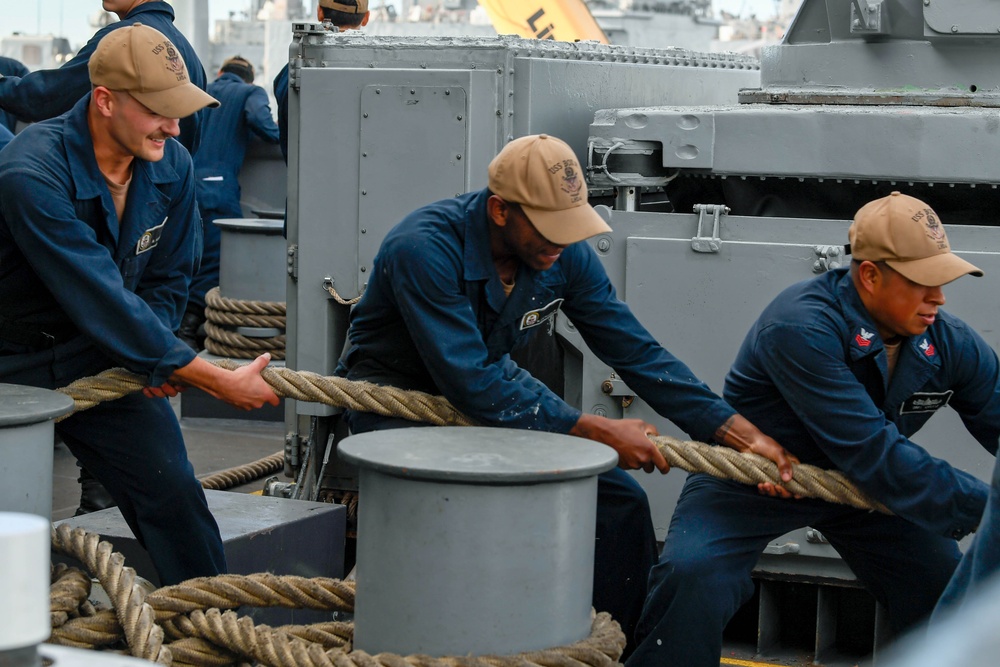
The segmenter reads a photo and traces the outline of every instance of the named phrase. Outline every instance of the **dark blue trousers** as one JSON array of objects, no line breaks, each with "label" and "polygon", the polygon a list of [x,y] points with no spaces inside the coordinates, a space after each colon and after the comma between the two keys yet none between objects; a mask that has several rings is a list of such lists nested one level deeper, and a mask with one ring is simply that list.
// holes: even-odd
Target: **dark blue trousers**
[{"label": "dark blue trousers", "polygon": [[718,479],[702,474],[689,475],[673,515],[661,558],[650,574],[648,595],[637,629],[638,646],[626,664],[630,667],[719,667],[723,629],[739,607],[752,597],[754,587],[750,574],[767,543],[788,531],[807,526],[819,529],[876,599],[886,607],[893,632],[905,630],[929,615],[959,561],[960,553],[955,540],[938,536],[900,518],[810,499],[786,500],[759,495],[755,487]]},{"label": "dark blue trousers", "polygon": [[139,543],[147,550],[163,585],[170,585],[194,577],[215,575],[227,571],[220,530],[208,508],[202,487],[193,474],[176,417],[167,399],[150,399],[136,393],[78,413],[57,424],[56,431],[81,463],[110,493]]},{"label": "dark blue trousers", "polygon": [[940,621],[942,616],[963,606],[967,600],[974,598],[978,588],[982,586],[1000,571],[1000,458],[994,467],[989,498],[978,530],[968,550],[963,557],[953,577],[949,583],[936,608],[932,620],[935,624]]},{"label": "dark blue trousers", "polygon": [[[646,593],[646,582],[650,569],[657,559],[657,547],[647,497],[640,485],[626,472],[617,468],[600,475],[598,479],[598,490],[593,599],[594,607],[599,611],[609,612],[621,625],[629,641],[625,654],[634,646],[632,639]],[[344,414],[352,433],[427,425],[396,418],[386,418],[373,414],[348,411]]]}]

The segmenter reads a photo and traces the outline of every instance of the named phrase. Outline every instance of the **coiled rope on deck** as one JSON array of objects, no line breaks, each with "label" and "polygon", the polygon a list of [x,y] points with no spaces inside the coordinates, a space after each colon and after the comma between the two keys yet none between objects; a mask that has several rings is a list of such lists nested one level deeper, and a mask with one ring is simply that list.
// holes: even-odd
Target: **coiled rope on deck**
[{"label": "coiled rope on deck", "polygon": [[[75,601],[88,606],[89,580],[81,571],[62,566],[53,572],[52,608],[62,610],[53,616],[52,643],[91,648],[110,644],[124,636],[133,655],[165,665],[201,665],[224,666],[252,662],[275,667],[613,667],[624,649],[625,638],[617,623],[605,612],[594,616],[589,637],[568,646],[503,656],[457,657],[402,656],[385,653],[374,655],[352,650],[353,624],[341,622],[275,628],[254,624],[250,618],[237,616],[231,609],[244,605],[318,609],[326,611],[354,611],[354,582],[323,578],[308,578],[266,574],[217,576],[194,579],[146,594],[132,569],[124,565],[124,558],[96,535],[64,524],[52,530],[52,548],[82,562],[97,575],[115,608],[88,615],[72,610]],[[78,629],[86,625],[94,644],[89,644]],[[66,621],[62,614],[76,616]],[[74,633],[65,629],[74,624]]]},{"label": "coiled rope on deck", "polygon": [[264,352],[270,352],[273,359],[285,359],[286,338],[284,333],[273,336],[247,336],[235,330],[240,327],[247,327],[286,330],[286,303],[279,302],[233,299],[222,295],[217,286],[206,292],[205,327],[206,339],[205,344],[208,351],[216,355],[239,358],[252,358]]},{"label": "coiled rope on deck", "polygon": [[[691,472],[703,472],[713,476],[749,484],[768,482],[781,485],[794,494],[863,509],[891,513],[883,504],[869,497],[841,473],[805,464],[794,465],[793,479],[788,482],[781,481],[776,465],[765,457],[751,453],[739,453],[729,448],[664,436],[650,436],[670,465]],[[461,413],[443,397],[336,377],[328,377],[305,371],[296,371],[282,367],[266,367],[260,375],[278,396],[438,425],[474,425],[473,421]],[[146,385],[143,378],[123,369],[110,369],[96,376],[80,379],[59,390],[74,399],[78,411],[141,389]],[[234,370],[243,365],[231,360],[218,360],[215,364],[228,370]]]}]

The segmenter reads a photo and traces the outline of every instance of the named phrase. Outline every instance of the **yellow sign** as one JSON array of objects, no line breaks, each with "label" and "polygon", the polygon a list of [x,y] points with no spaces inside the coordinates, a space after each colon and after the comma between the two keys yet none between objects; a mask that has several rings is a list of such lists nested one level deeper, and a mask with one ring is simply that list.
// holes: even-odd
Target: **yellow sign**
[{"label": "yellow sign", "polygon": [[526,38],[549,39],[568,42],[586,40],[593,40],[607,45],[608,39],[590,12],[583,0],[478,0],[489,16],[498,34],[513,34]]}]

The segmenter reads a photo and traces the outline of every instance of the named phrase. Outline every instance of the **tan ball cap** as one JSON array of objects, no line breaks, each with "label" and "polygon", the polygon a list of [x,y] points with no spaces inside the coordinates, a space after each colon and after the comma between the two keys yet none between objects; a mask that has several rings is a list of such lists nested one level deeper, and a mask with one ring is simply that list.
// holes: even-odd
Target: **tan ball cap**
[{"label": "tan ball cap", "polygon": [[568,245],[612,230],[587,201],[587,189],[582,169],[572,149],[562,140],[544,134],[521,137],[509,143],[490,163],[488,171],[488,186],[491,191],[507,202],[519,204],[537,231],[551,243]]},{"label": "tan ball cap", "polygon": [[859,260],[882,261],[911,281],[924,286],[941,286],[967,274],[981,277],[983,273],[979,268],[952,253],[944,228],[937,214],[924,201],[893,191],[889,196],[868,203],[858,211],[849,230],[849,239],[852,257]]},{"label": "tan ball cap", "polygon": [[219,107],[219,102],[191,82],[186,65],[176,47],[159,31],[139,23],[112,30],[100,41],[89,61],[90,81],[95,86],[102,86],[114,91],[126,92],[159,116],[175,119],[187,117],[205,107]]},{"label": "tan ball cap", "polygon": [[318,5],[322,7],[339,11],[350,14],[365,14],[368,10],[368,0],[357,0],[357,5],[351,5],[338,2],[335,0],[319,0]]}]

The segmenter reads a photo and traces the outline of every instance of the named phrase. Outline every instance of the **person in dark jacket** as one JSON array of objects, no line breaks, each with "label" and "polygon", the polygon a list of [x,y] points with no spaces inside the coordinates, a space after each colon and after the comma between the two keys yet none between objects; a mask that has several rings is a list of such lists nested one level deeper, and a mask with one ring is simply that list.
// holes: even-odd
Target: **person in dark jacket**
[{"label": "person in dark jacket", "polygon": [[[202,65],[190,43],[174,25],[174,10],[167,2],[150,0],[103,0],[102,7],[122,19],[99,30],[75,56],[60,68],[27,73],[22,76],[5,76],[0,79],[0,108],[21,120],[34,122],[56,117],[68,111],[82,98],[90,92],[90,82],[88,74],[88,62],[98,43],[110,32],[137,23],[152,27],[165,35],[179,52],[187,66],[191,82],[202,90],[206,89],[207,79]],[[202,111],[180,120],[180,142],[194,155],[200,139],[199,128]]]},{"label": "person in dark jacket", "polygon": [[197,351],[204,347],[199,328],[205,321],[205,294],[219,283],[220,231],[213,222],[220,218],[242,218],[241,191],[238,178],[252,134],[271,144],[278,143],[278,128],[272,117],[267,95],[263,88],[254,85],[254,66],[242,57],[236,56],[224,61],[217,78],[208,88],[208,92],[222,103],[219,109],[207,109],[202,127],[202,142],[194,158],[198,205],[202,215],[204,243],[201,265],[192,282],[187,308],[177,335]]},{"label": "person in dark jacket", "polygon": [[[368,0],[345,0],[341,2],[334,0],[319,0],[317,10],[317,20],[330,25],[342,32],[351,29],[359,29],[368,23],[369,17]],[[277,106],[277,113],[281,150],[286,162],[288,158],[288,107],[289,67],[287,63],[279,72],[272,83]]]},{"label": "person in dark jacket", "polygon": [[766,495],[733,482],[695,473],[687,479],[674,513],[659,564],[652,570],[648,595],[638,629],[640,644],[626,665],[719,667],[723,627],[754,591],[751,572],[767,543],[805,525],[819,530],[888,613],[890,629],[897,634],[928,617],[959,561],[958,539],[977,529],[990,488],[985,483],[933,456],[910,439],[938,410],[950,405],[979,444],[995,455],[1000,439],[1000,366],[993,350],[970,326],[941,309],[945,302],[942,286],[966,274],[983,275],[979,269],[952,253],[939,217],[928,204],[896,191],[859,209],[849,231],[852,265],[788,287],[765,309],[748,333],[725,382],[724,398],[805,463],[840,471],[894,514],[862,510],[814,499],[786,500],[787,490],[772,487]]},{"label": "person in dark jacket", "polygon": [[146,548],[163,584],[226,571],[221,535],[187,457],[177,418],[167,398],[176,395],[180,385],[193,385],[244,410],[279,401],[259,374],[270,360],[266,353],[238,371],[226,371],[199,358],[174,335],[186,302],[188,285],[200,254],[201,232],[191,157],[177,141],[179,119],[217,101],[191,82],[178,50],[161,32],[144,25],[130,25],[108,33],[95,48],[88,66],[93,88],[65,115],[26,127],[0,154],[0,381],[53,389],[113,367],[124,367],[147,378],[143,395],[136,393],[75,413],[56,425],[56,431],[77,458],[109,490],[138,541]]},{"label": "person in dark jacket", "polygon": [[[5,77],[22,77],[29,74],[30,70],[21,62],[12,58],[0,56],[0,76]],[[0,114],[0,124],[7,128],[11,133],[15,132],[18,119],[16,115],[7,111],[2,111]]]},{"label": "person in dark jacket", "polygon": [[[388,234],[379,249],[365,294],[351,312],[349,350],[336,373],[348,378],[444,395],[457,409],[480,424],[576,435],[608,445],[619,454],[619,468],[599,476],[593,603],[598,611],[609,611],[630,638],[646,591],[646,576],[656,557],[656,542],[645,492],[624,469],[667,472],[670,467],[648,437],[657,429],[639,419],[618,420],[580,412],[511,360],[511,353],[530,344],[531,338],[552,328],[559,312],[570,318],[594,354],[614,369],[637,395],[696,439],[720,442],[740,451],[753,450],[777,462],[787,481],[794,460],[695,377],[693,371],[656,342],[617,295],[596,254],[584,239],[611,229],[588,203],[582,168],[569,145],[545,134],[522,137],[509,143],[489,165],[488,188],[431,204],[410,214]],[[419,424],[350,410],[344,416],[353,433]]]},{"label": "person in dark jacket", "polygon": [[[154,28],[165,35],[184,61],[191,82],[202,90],[206,89],[207,79],[202,65],[190,43],[174,25],[174,10],[167,2],[148,0],[102,0],[104,10],[115,13],[121,20],[102,28],[84,45],[73,59],[56,69],[36,71],[19,76],[0,76],[0,108],[21,120],[34,122],[56,117],[70,110],[78,101],[89,93],[91,88],[88,63],[98,44],[104,37],[114,31],[138,23]],[[81,469],[81,500],[77,514],[106,509],[114,504],[110,496],[85,468]],[[203,110],[180,119],[180,142],[191,154],[195,154],[200,138],[200,120]]]}]

